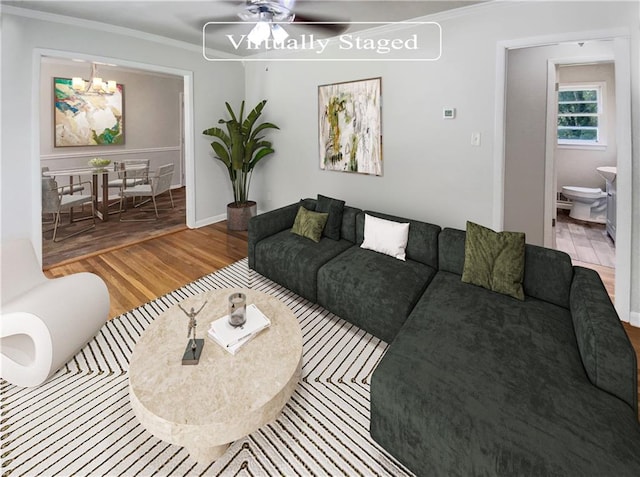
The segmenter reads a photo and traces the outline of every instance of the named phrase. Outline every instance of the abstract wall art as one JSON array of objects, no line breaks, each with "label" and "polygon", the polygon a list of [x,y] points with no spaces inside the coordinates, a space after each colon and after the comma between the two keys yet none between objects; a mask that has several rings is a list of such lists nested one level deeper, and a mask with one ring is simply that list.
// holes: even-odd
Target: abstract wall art
[{"label": "abstract wall art", "polygon": [[123,85],[117,84],[116,92],[112,94],[102,94],[78,92],[72,88],[72,80],[68,78],[54,78],[54,125],[55,147],[78,146],[96,146],[119,145],[124,144],[124,117],[123,104],[124,90]]},{"label": "abstract wall art", "polygon": [[321,169],[368,174],[382,176],[381,96],[381,77],[369,79],[318,86],[319,145]]}]

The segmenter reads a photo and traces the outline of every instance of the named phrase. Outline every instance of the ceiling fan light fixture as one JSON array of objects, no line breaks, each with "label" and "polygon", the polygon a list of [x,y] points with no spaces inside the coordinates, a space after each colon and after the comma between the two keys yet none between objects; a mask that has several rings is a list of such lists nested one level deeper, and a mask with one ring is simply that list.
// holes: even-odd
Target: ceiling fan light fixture
[{"label": "ceiling fan light fixture", "polygon": [[277,24],[272,24],[271,27],[271,33],[273,37],[275,43],[283,43],[289,36],[289,35],[286,31],[281,25]]},{"label": "ceiling fan light fixture", "polygon": [[280,22],[289,23],[293,22],[295,18],[295,14],[291,12],[287,11],[280,11],[282,12],[277,12],[273,14],[273,20]]},{"label": "ceiling fan light fixture", "polygon": [[268,39],[271,33],[269,23],[264,21],[260,21],[256,23],[256,24],[247,36],[247,40],[255,45],[259,45],[263,42]]}]

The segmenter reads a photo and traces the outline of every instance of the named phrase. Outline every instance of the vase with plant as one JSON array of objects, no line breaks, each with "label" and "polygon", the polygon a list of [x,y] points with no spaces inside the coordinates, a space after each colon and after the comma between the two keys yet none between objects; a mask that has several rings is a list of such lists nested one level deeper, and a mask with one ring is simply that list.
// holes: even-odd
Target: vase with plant
[{"label": "vase with plant", "polygon": [[249,220],[256,212],[256,203],[249,200],[248,194],[253,170],[262,159],[273,153],[272,143],[264,138],[263,132],[269,129],[280,129],[276,125],[269,122],[256,124],[266,104],[267,100],[263,100],[244,118],[245,101],[242,101],[239,114],[235,114],[229,103],[224,102],[231,119],[220,119],[217,123],[225,125],[225,129],[214,127],[206,130],[202,133],[215,138],[211,145],[216,157],[226,166],[231,181],[234,197],[234,201],[227,206],[227,222],[229,230],[247,230]]}]

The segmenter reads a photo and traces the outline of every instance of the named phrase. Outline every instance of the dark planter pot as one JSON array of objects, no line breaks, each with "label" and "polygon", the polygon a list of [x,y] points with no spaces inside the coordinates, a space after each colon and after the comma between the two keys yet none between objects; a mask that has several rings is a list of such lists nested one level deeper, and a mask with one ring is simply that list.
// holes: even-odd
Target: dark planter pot
[{"label": "dark planter pot", "polygon": [[256,215],[257,211],[257,205],[255,201],[249,201],[243,204],[229,203],[227,206],[227,228],[231,231],[244,231],[248,230],[248,225],[250,218]]}]

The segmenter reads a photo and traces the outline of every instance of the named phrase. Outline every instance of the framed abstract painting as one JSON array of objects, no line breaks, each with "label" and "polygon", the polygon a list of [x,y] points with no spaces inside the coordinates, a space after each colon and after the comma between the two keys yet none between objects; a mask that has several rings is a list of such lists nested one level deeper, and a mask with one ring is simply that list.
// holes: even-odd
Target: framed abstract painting
[{"label": "framed abstract painting", "polygon": [[339,171],[360,173],[381,176],[382,172],[381,96],[381,77],[362,80],[318,86],[319,145],[321,169]]},{"label": "framed abstract painting", "polygon": [[124,144],[124,88],[122,84],[117,84],[115,93],[109,94],[103,94],[80,92],[73,89],[71,78],[55,78],[54,79],[54,147],[81,146],[103,146]]}]

